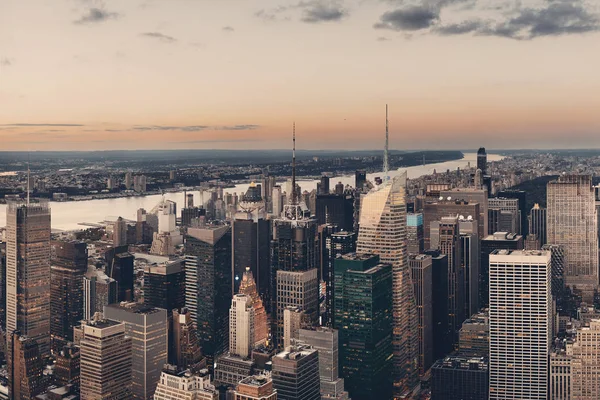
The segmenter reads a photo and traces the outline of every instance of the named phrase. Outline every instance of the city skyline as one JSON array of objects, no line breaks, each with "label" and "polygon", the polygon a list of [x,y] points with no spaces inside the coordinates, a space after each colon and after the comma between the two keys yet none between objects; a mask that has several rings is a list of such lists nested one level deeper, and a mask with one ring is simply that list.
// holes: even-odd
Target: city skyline
[{"label": "city skyline", "polygon": [[197,2],[68,0],[28,3],[7,0],[0,16],[0,102],[0,136],[5,150],[79,150],[217,148],[246,149],[287,148],[291,121],[298,121],[299,148],[342,149],[381,148],[379,134],[384,131],[383,104],[390,104],[390,149],[455,149],[475,147],[473,143],[493,148],[600,148],[597,92],[600,84],[596,74],[600,59],[592,50],[600,31],[599,7],[589,0],[553,1],[532,0],[524,6],[512,1],[494,2],[487,0],[429,0],[424,2],[369,0],[323,1]]}]

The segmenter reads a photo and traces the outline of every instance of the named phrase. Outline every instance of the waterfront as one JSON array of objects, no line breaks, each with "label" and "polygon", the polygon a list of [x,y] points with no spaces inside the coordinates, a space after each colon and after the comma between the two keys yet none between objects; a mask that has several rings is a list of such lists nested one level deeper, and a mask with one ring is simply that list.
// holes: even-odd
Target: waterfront
[{"label": "waterfront", "polygon": [[[86,229],[78,223],[96,223],[107,220],[113,220],[120,216],[126,219],[135,220],[138,208],[143,208],[149,211],[160,201],[161,195],[144,196],[82,201],[60,202],[50,202],[51,209],[52,225],[52,230],[71,230]],[[476,153],[464,153],[464,159],[410,167],[389,172],[392,177],[407,170],[408,178],[416,178],[423,175],[432,174],[434,170],[440,172],[466,168],[469,162],[473,167],[476,163]],[[338,177],[331,177],[331,187],[340,182],[347,184],[354,185],[354,175]],[[316,188],[317,180],[299,180],[299,184],[303,190],[311,191]],[[183,202],[183,192],[177,193],[166,193],[164,198],[177,202],[180,206]],[[239,184],[232,188],[225,189],[226,192],[242,194],[246,191],[250,184]],[[6,205],[0,205],[0,227],[4,227],[6,223]],[[500,161],[503,156],[488,153],[488,161]],[[199,204],[201,200],[199,191],[193,191],[195,204]],[[382,172],[369,174],[367,178],[372,181],[377,176],[382,177]]]}]

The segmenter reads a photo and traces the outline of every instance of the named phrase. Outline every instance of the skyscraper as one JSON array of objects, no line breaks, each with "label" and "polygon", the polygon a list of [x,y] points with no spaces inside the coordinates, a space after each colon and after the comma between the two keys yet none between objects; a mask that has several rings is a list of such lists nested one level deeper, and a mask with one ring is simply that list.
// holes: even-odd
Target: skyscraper
[{"label": "skyscraper", "polygon": [[[430,230],[432,221],[438,221],[443,217],[449,217],[462,216],[477,221],[479,229],[483,229],[484,223],[480,210],[480,204],[473,202],[455,200],[454,199],[437,200],[434,202],[425,203],[423,210],[424,249],[428,251],[431,247],[430,242]],[[485,219],[487,220],[487,209]]]},{"label": "skyscraper", "polygon": [[462,323],[466,319],[465,312],[465,281],[464,270],[461,266],[461,251],[459,229],[459,223],[457,217],[442,217],[440,221],[435,221],[431,223],[431,245],[432,249],[439,249],[441,253],[448,257],[448,317],[449,331],[452,336],[452,341],[455,347],[458,345],[458,332]]},{"label": "skyscraper", "polygon": [[248,377],[240,381],[236,388],[234,398],[233,400],[277,400],[277,392],[273,387],[273,383],[270,374],[265,374],[261,375],[257,375]]},{"label": "skyscraper", "polygon": [[509,189],[497,192],[497,196],[501,198],[514,199],[518,199],[518,205],[519,219],[521,227],[520,234],[525,237],[530,233],[529,230],[527,220],[527,212],[526,208],[527,200],[527,196],[526,191]]},{"label": "skyscraper", "polygon": [[82,325],[82,336],[80,344],[80,394],[82,400],[106,400],[131,398],[132,372],[132,339],[125,335],[125,327],[123,323],[107,320],[85,321]]},{"label": "skyscraper", "polygon": [[80,379],[80,351],[79,346],[75,346],[73,343],[69,343],[62,348],[56,355],[55,366],[53,375],[55,383],[59,386],[72,385],[79,387]]},{"label": "skyscraper", "polygon": [[232,255],[230,226],[208,226],[204,228],[189,228],[185,240],[186,296],[186,306],[196,324],[201,347],[210,367],[214,361],[215,357],[227,351],[229,334],[229,311],[232,295],[231,267]]},{"label": "skyscraper", "polygon": [[[9,340],[13,331],[19,331],[21,335],[33,340],[40,346],[40,356],[44,357],[50,354],[50,279],[51,275],[50,258],[51,249],[50,242],[51,224],[50,209],[47,203],[9,203],[7,211],[6,236],[6,293],[7,297],[6,312],[6,326]],[[6,347],[11,348],[10,344]]]},{"label": "skyscraper", "polygon": [[9,362],[10,367],[8,379],[9,377],[11,399],[20,400],[31,400],[38,395],[45,391],[47,382],[46,378],[43,374],[44,365],[39,351],[39,347],[35,340],[22,336],[17,332],[13,330],[8,341],[12,347],[8,352],[12,357]]},{"label": "skyscraper", "polygon": [[446,199],[450,198],[453,201],[458,201],[463,203],[467,202],[473,204],[473,203],[478,203],[479,217],[477,217],[470,213],[464,214],[463,212],[458,214],[466,217],[470,216],[478,221],[478,228],[479,238],[484,238],[488,231],[488,192],[486,189],[466,188],[457,188],[450,190],[444,190],[440,192],[440,196]]},{"label": "skyscraper", "polygon": [[319,302],[319,287],[317,275],[317,269],[313,269],[306,271],[277,271],[277,313],[276,328],[274,332],[276,343],[279,348],[283,348],[284,326],[284,310],[288,307],[298,307],[307,317],[311,325],[315,326],[318,322]]},{"label": "skyscraper", "polygon": [[412,281],[407,260],[406,241],[406,213],[405,196],[406,172],[364,196],[361,200],[360,227],[356,252],[364,254],[380,254],[381,263],[392,264],[393,288],[393,347],[394,353],[393,362],[394,396],[404,395],[411,392],[418,385],[418,323]]},{"label": "skyscraper", "polygon": [[422,375],[427,371],[433,362],[433,322],[432,297],[433,293],[432,276],[432,257],[429,255],[410,255],[409,259],[417,309],[419,346],[419,373]]},{"label": "skyscraper", "polygon": [[116,221],[114,222],[113,227],[113,245],[116,247],[127,245],[127,223],[122,217],[118,217]]},{"label": "skyscraper", "polygon": [[353,232],[347,232],[343,231],[326,235],[325,240],[325,245],[322,254],[322,265],[321,278],[325,283],[325,312],[322,316],[322,324],[325,326],[333,326],[335,309],[334,304],[335,280],[335,274],[334,265],[335,259],[345,254],[351,253],[355,252],[356,244],[356,234]]},{"label": "skyscraper", "polygon": [[153,400],[219,400],[219,391],[211,384],[209,371],[205,369],[199,371],[183,370],[171,365],[166,365],[161,374]]},{"label": "skyscraper", "polygon": [[460,356],[449,356],[435,362],[431,370],[431,399],[456,400],[480,400],[488,398],[489,382],[489,364],[487,359],[483,358],[471,358]]},{"label": "skyscraper", "polygon": [[316,198],[316,217],[319,225],[330,223],[337,226],[342,230],[347,231],[353,231],[354,223],[354,197],[352,192],[344,193],[343,190],[341,194],[319,194]]},{"label": "skyscraper", "polygon": [[252,304],[252,300],[250,296],[243,294],[237,294],[233,296],[229,317],[229,350],[230,354],[246,358],[250,358],[255,342],[255,313]]},{"label": "skyscraper", "polygon": [[421,213],[408,213],[407,216],[407,250],[409,254],[421,254],[424,250],[424,237],[423,214]]},{"label": "skyscraper", "polygon": [[196,330],[195,325],[188,310],[184,308],[179,310],[173,310],[173,319],[172,323],[173,339],[173,347],[169,347],[169,358],[170,362],[181,370],[196,369],[200,364],[202,359],[202,355]]},{"label": "skyscraper", "polygon": [[133,301],[134,291],[134,256],[127,252],[115,253],[111,259],[109,256],[108,262],[105,269],[106,275],[117,281],[118,285],[118,301]]},{"label": "skyscraper", "polygon": [[536,203],[533,207],[530,212],[529,221],[529,234],[536,234],[538,237],[542,246],[547,243],[547,230],[546,226],[547,221],[546,214],[546,209],[541,207]]},{"label": "skyscraper", "polygon": [[247,295],[251,298],[253,308],[254,308],[255,346],[265,344],[268,337],[268,324],[266,311],[263,302],[258,293],[252,273],[248,266],[243,275],[239,289],[239,293]]},{"label": "skyscraper", "polygon": [[356,170],[355,173],[355,188],[358,190],[362,190],[364,185],[366,182],[366,171],[362,170]]},{"label": "skyscraper", "polygon": [[273,366],[272,378],[274,387],[277,391],[277,398],[280,400],[321,400],[320,389],[319,362],[318,351],[306,345],[299,344],[290,347],[274,356],[272,360]]},{"label": "skyscraper", "polygon": [[335,260],[335,271],[336,289],[335,294],[335,316],[334,327],[339,330],[340,359],[342,374],[346,379],[346,387],[352,399],[390,398],[392,394],[392,349],[393,319],[392,315],[393,301],[392,267],[388,264],[379,263],[379,256],[347,254]]},{"label": "skyscraper", "polygon": [[60,351],[66,342],[73,341],[73,327],[78,326],[83,318],[84,303],[83,286],[83,277],[87,270],[88,259],[87,244],[83,242],[74,242],[52,241],[51,246],[51,283],[50,291],[51,303],[50,307],[51,311],[50,327],[54,351]]},{"label": "skyscraper", "polygon": [[478,235],[478,225],[476,221],[472,220],[459,218],[460,251],[461,260],[460,265],[463,271],[465,280],[465,289],[464,294],[465,311],[464,316],[467,317],[479,311],[479,291],[480,259],[481,255],[480,242]]},{"label": "skyscraper", "polygon": [[236,213],[235,218],[232,223],[233,280],[233,293],[238,293],[242,278],[248,266],[256,280],[256,285],[259,293],[263,298],[268,299],[270,295],[270,262],[269,258],[270,254],[270,222],[264,218],[262,210],[261,213],[241,212]]},{"label": "skyscraper", "polygon": [[143,288],[144,304],[149,306],[166,309],[169,315],[172,310],[184,307],[185,303],[185,272],[182,259],[175,259],[162,264],[149,265],[144,267],[144,283]]},{"label": "skyscraper", "polygon": [[571,380],[570,378],[571,394],[570,399],[575,400],[593,399],[600,398],[600,320],[591,320],[589,327],[584,327],[577,329],[576,338],[574,344],[567,344],[567,354],[572,354],[571,367]]},{"label": "skyscraper", "polygon": [[444,255],[438,250],[428,250],[424,253],[432,257],[432,305],[433,327],[433,360],[445,357],[452,349],[452,335],[450,330],[448,310],[449,308],[449,301],[448,290],[449,292],[448,277],[449,273],[448,256]]},{"label": "skyscraper", "polygon": [[103,312],[104,306],[118,302],[118,285],[117,281],[107,276],[102,269],[97,269],[91,265],[83,278],[83,320],[90,320],[96,312]]},{"label": "skyscraper", "polygon": [[595,194],[592,185],[592,177],[588,175],[562,175],[555,181],[549,182],[547,186],[547,243],[559,245],[563,245],[567,253],[567,263],[565,273],[566,286],[581,290],[584,298],[588,302],[593,300],[593,292],[598,286],[598,231],[597,212],[595,206]]},{"label": "skyscraper", "polygon": [[488,234],[492,234],[496,232],[505,232],[521,234],[521,225],[519,205],[518,199],[496,197],[488,199]]},{"label": "skyscraper", "polygon": [[496,250],[490,256],[489,280],[490,296],[490,400],[500,399],[505,400],[526,398],[531,400],[547,398],[549,359],[549,352],[552,335],[551,328],[551,254],[546,251],[526,251]]},{"label": "skyscraper", "polygon": [[318,350],[319,360],[319,368],[321,391],[322,398],[328,399],[344,400],[348,400],[348,394],[344,389],[344,379],[340,378],[339,361],[339,348],[338,331],[334,329],[323,327],[319,327],[315,329],[299,329],[299,340],[309,345]]},{"label": "skyscraper", "polygon": [[150,307],[137,303],[122,303],[105,306],[104,311],[104,317],[109,320],[123,322],[127,336],[131,337],[132,349],[132,394],[134,399],[151,400],[159,380],[162,368],[168,361],[167,355],[168,349],[168,328],[166,310]]},{"label": "skyscraper", "polygon": [[484,147],[482,147],[478,149],[477,156],[477,169],[480,169],[485,175],[487,172],[487,156],[486,151]]}]

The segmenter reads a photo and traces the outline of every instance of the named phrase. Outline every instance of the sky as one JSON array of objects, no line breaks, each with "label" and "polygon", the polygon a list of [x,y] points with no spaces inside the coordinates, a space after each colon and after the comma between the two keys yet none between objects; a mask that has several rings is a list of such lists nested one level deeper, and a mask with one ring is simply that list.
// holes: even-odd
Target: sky
[{"label": "sky", "polygon": [[212,149],[265,149],[290,147],[293,120],[296,124],[298,149],[374,149],[383,147],[385,127],[385,103],[389,104],[390,149],[538,148],[600,148],[600,0],[26,0],[0,0],[0,150]]}]

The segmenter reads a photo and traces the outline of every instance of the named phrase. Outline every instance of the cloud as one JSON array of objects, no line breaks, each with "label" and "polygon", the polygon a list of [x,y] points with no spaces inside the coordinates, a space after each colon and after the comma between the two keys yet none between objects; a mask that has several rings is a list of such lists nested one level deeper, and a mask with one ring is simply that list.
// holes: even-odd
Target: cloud
[{"label": "cloud", "polygon": [[331,22],[340,21],[348,15],[348,11],[336,3],[328,3],[316,2],[312,1],[304,6],[302,21],[308,23]]},{"label": "cloud", "polygon": [[228,32],[232,32],[236,30],[233,27],[229,26],[224,26],[222,29],[222,30]]},{"label": "cloud", "polygon": [[209,130],[239,131],[244,130],[254,130],[260,128],[260,125],[248,124],[241,125],[221,126],[207,126],[203,125],[185,126],[173,126],[151,125],[138,125],[133,127],[132,130],[143,131],[170,131],[175,130],[187,132],[193,132]]},{"label": "cloud", "polygon": [[107,11],[101,8],[92,7],[76,21],[73,22],[76,24],[90,24],[103,22],[111,19],[115,19],[119,17],[119,13],[111,12]]},{"label": "cloud", "polygon": [[421,6],[410,6],[385,13],[380,17],[380,22],[374,24],[374,28],[379,29],[388,29],[398,31],[415,31],[429,28],[434,25],[439,21],[439,11],[429,7]]},{"label": "cloud", "polygon": [[[596,14],[585,0],[540,0],[537,7],[532,7],[529,1],[525,7],[521,1],[497,2],[492,6],[482,0],[432,0],[421,2],[422,5],[409,4],[409,0],[391,1],[395,4],[402,4],[402,8],[384,13],[374,27],[378,29],[387,29],[399,31],[413,31],[422,30],[429,33],[444,36],[466,35],[503,37],[518,40],[530,40],[541,37],[580,34],[600,31],[600,16]],[[488,20],[462,18],[461,12],[473,8],[490,15]],[[441,19],[442,10],[453,5],[461,5],[461,7],[452,9],[453,23],[444,23],[447,14],[445,10]]]},{"label": "cloud", "polygon": [[13,65],[14,61],[13,59],[6,57],[0,57],[0,66],[9,66]]},{"label": "cloud", "polygon": [[268,22],[274,21],[278,20],[276,14],[272,12],[270,12],[266,11],[268,10],[262,9],[254,13],[254,16]]},{"label": "cloud", "polygon": [[82,127],[86,125],[78,124],[46,124],[26,123],[17,123],[13,124],[0,124],[0,126],[11,127]]},{"label": "cloud", "polygon": [[376,40],[380,42],[389,41],[390,39],[386,37],[380,36],[379,38],[378,36]]},{"label": "cloud", "polygon": [[156,39],[165,43],[173,43],[177,41],[177,39],[171,36],[163,34],[159,32],[144,32],[146,33],[141,33],[141,36],[143,36]]}]

